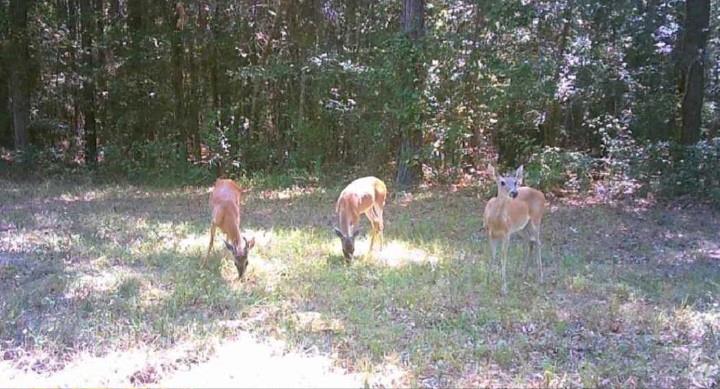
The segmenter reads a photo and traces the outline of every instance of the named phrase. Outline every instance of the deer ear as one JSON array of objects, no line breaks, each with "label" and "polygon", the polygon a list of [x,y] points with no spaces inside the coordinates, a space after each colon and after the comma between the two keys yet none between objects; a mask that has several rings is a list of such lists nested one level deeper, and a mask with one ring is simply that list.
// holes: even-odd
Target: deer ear
[{"label": "deer ear", "polygon": [[342,239],[343,238],[344,238],[343,234],[336,226],[334,229],[335,234]]},{"label": "deer ear", "polygon": [[224,242],[226,247],[231,253],[235,253],[235,247],[231,244],[225,240],[223,238],[223,242]]},{"label": "deer ear", "polygon": [[496,175],[496,173],[495,168],[490,164],[487,165],[487,170],[488,174],[490,174],[494,179]]},{"label": "deer ear", "polygon": [[249,239],[251,240],[244,239],[246,240],[246,244],[247,250],[249,250],[253,248],[255,244],[255,238],[254,236]]},{"label": "deer ear", "polygon": [[520,165],[520,166],[516,171],[515,175],[517,180],[520,182],[522,182],[524,169],[523,165]]}]

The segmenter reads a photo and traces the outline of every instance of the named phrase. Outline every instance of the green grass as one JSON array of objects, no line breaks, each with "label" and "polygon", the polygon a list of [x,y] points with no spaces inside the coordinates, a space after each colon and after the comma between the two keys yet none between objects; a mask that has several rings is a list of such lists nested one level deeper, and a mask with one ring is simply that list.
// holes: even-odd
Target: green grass
[{"label": "green grass", "polygon": [[[719,218],[709,210],[681,211],[600,206],[588,207],[559,205],[547,216],[543,230],[546,283],[538,286],[533,270],[527,276],[519,247],[511,245],[508,296],[501,296],[496,271],[486,283],[488,251],[480,219],[484,203],[473,191],[416,193],[413,199],[398,199],[386,205],[386,250],[345,265],[331,229],[337,188],[254,189],[246,202],[242,226],[258,238],[245,279],[240,282],[221,245],[217,245],[206,268],[199,264],[208,244],[207,188],[152,189],[143,187],[50,181],[38,185],[0,180],[0,266],[0,349],[21,348],[25,359],[44,353],[62,363],[81,351],[102,352],[144,346],[162,349],[182,341],[198,342],[215,337],[230,337],[240,329],[285,340],[291,348],[317,347],[350,371],[377,373],[392,365],[402,371],[402,382],[409,385],[686,386],[718,385],[720,360],[720,271],[717,257]],[[365,236],[357,244],[361,255],[368,248]],[[694,221],[700,216],[706,221],[701,227]],[[670,217],[673,223],[655,223]]]}]

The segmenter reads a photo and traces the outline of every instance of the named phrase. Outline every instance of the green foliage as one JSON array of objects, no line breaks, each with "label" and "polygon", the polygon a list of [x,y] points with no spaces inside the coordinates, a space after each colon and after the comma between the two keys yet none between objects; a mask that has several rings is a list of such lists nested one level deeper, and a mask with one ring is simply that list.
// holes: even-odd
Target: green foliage
[{"label": "green foliage", "polygon": [[[314,177],[357,171],[388,173],[400,160],[436,180],[450,181],[497,156],[505,167],[532,160],[532,173],[543,188],[587,187],[583,171],[589,162],[574,152],[581,150],[611,167],[620,183],[628,177],[630,156],[619,153],[640,149],[631,142],[670,140],[677,136],[678,95],[676,62],[672,55],[679,38],[684,8],[682,2],[664,0],[641,6],[631,0],[606,3],[588,0],[566,1],[491,1],[459,2],[428,0],[424,11],[425,35],[416,43],[402,33],[402,2],[321,1],[307,4],[261,0],[252,6],[232,0],[180,3],[188,20],[178,20],[174,5],[143,0],[127,5],[126,10],[79,9],[82,3],[39,1],[30,10],[29,40],[35,84],[31,99],[31,143],[44,150],[65,143],[63,165],[81,167],[90,109],[95,113],[98,144],[106,152],[100,170],[135,179],[201,181],[219,171],[232,177],[298,172]],[[719,40],[713,35],[708,40],[708,103],[704,109],[705,123],[712,123],[717,113],[717,77],[712,77]],[[0,3],[0,74],[7,75],[15,54],[7,49],[10,28],[7,4]],[[0,144],[12,148],[11,114],[4,104],[0,108]],[[48,158],[24,156],[22,164],[41,166]],[[98,24],[86,30],[80,21],[95,16]],[[5,78],[0,77],[0,91],[10,90]],[[630,148],[609,143],[616,140],[627,143]]]},{"label": "green foliage", "polygon": [[126,149],[111,145],[107,145],[104,149],[104,157],[100,166],[101,174],[121,177],[131,182],[142,182],[160,185],[197,184],[212,182],[213,178],[206,167],[192,164],[189,160],[184,148],[172,142],[153,142],[147,143],[135,144]]},{"label": "green foliage", "polygon": [[705,141],[701,141],[694,145],[684,146],[674,143],[665,142],[650,144],[644,147],[639,158],[633,161],[634,165],[633,174],[640,180],[647,185],[649,190],[667,198],[672,198],[682,196],[689,196],[702,201],[709,201],[720,206],[720,137]]},{"label": "green foliage", "polygon": [[593,167],[593,158],[581,152],[569,152],[556,147],[546,147],[541,150],[532,154],[525,166],[526,176],[526,184],[544,191],[551,191],[559,189],[567,189],[583,191],[588,189],[592,180],[591,171]]},{"label": "green foliage", "polygon": [[41,147],[31,144],[22,149],[8,152],[7,157],[14,163],[8,167],[8,171],[21,177],[40,176],[50,176],[66,174],[71,174],[81,169],[76,160],[72,160],[78,156],[73,152],[69,152],[65,149],[59,146],[45,147]]}]

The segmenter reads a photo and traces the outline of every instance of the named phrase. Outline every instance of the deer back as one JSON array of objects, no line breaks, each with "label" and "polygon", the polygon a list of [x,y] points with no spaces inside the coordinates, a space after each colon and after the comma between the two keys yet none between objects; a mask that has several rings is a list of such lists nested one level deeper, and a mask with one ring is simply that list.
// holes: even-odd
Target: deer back
[{"label": "deer back", "polygon": [[522,187],[518,189],[518,195],[516,199],[527,204],[530,218],[536,223],[540,223],[544,214],[546,206],[546,200],[544,194],[540,191],[530,187]]},{"label": "deer back", "polygon": [[231,180],[220,179],[216,181],[209,201],[212,212],[212,221],[216,225],[226,234],[233,244],[237,244],[240,238],[240,231],[239,227],[240,223],[241,201],[244,191],[236,184]]}]

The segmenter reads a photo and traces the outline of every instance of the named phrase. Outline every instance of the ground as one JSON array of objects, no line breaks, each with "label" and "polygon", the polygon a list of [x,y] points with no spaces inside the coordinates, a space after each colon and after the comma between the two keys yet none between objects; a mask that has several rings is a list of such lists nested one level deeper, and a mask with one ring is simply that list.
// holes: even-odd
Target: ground
[{"label": "ground", "polygon": [[[340,187],[272,189],[253,188],[245,202],[242,227],[257,240],[246,276],[240,281],[222,244],[216,245],[207,268],[200,265],[209,240],[208,186],[165,189],[64,180],[23,183],[0,179],[0,381],[15,386],[343,386],[531,386],[714,387],[720,383],[720,214],[702,206],[683,207],[636,202],[613,203],[553,198],[542,230],[546,283],[538,284],[533,266],[526,267],[517,243],[511,246],[508,296],[500,295],[498,273],[487,274],[488,250],[480,219],[486,196],[477,188],[438,188],[394,196],[385,207],[385,250],[356,258],[349,266],[342,259],[339,241],[332,232],[334,203]],[[368,238],[362,234],[356,251],[366,253]]]}]

